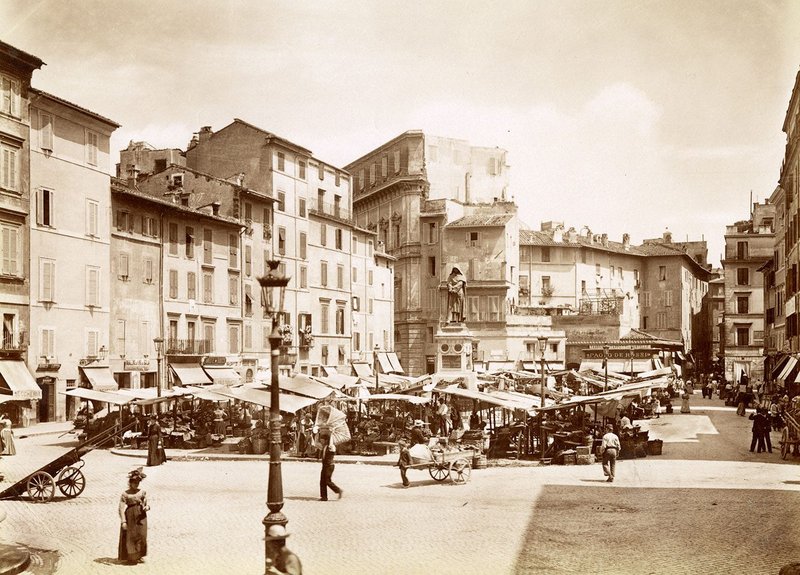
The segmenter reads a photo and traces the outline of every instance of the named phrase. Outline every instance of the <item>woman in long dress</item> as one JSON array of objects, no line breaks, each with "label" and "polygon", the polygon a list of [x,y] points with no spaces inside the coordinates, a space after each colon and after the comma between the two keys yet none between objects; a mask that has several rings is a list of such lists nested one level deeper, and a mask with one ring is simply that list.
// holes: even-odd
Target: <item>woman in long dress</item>
[{"label": "woman in long dress", "polygon": [[121,494],[118,510],[121,523],[119,536],[118,553],[118,561],[133,564],[140,562],[147,553],[147,512],[149,508],[145,491],[139,488],[140,481],[146,477],[141,468],[137,468],[128,474],[128,489]]},{"label": "woman in long dress", "polygon": [[2,455],[15,455],[16,453],[14,442],[14,437],[12,427],[12,422],[5,416],[0,417],[0,423],[2,423],[2,429],[0,432],[0,436],[2,440]]},{"label": "woman in long dress", "polygon": [[690,413],[690,403],[689,405],[691,395],[690,391],[686,388],[682,396],[682,400],[680,412],[683,413]]},{"label": "woman in long dress", "polygon": [[163,445],[163,441],[161,427],[157,419],[154,416],[150,421],[148,431],[148,447],[147,466],[157,466],[166,462],[166,455]]}]

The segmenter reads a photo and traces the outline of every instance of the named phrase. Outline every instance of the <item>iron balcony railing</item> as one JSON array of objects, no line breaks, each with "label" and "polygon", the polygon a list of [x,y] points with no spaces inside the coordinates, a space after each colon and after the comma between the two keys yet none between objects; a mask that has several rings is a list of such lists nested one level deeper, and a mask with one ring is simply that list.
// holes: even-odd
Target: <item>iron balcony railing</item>
[{"label": "iron balcony railing", "polygon": [[167,341],[166,352],[168,354],[176,354],[199,355],[213,352],[213,342],[209,340],[173,339]]}]

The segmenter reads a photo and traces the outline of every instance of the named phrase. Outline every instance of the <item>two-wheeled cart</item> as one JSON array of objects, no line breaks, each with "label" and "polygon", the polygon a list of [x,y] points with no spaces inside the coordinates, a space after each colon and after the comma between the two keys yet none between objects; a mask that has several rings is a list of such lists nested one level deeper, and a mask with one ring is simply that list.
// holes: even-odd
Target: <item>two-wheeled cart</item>
[{"label": "two-wheeled cart", "polygon": [[114,426],[102,431],[18,481],[0,493],[0,500],[21,497],[26,493],[33,502],[49,502],[54,498],[56,486],[66,498],[75,498],[83,492],[86,484],[85,474],[80,470],[84,464],[82,457],[94,449],[112,440],[116,436],[136,426],[136,420],[124,427]]},{"label": "two-wheeled cart", "polygon": [[794,447],[794,454],[797,454],[800,443],[800,412],[795,411],[783,413],[783,417],[785,425],[783,429],[780,442],[781,448],[781,458],[786,459]]},{"label": "two-wheeled cart", "polygon": [[427,469],[434,480],[441,482],[449,478],[453,483],[464,484],[471,478],[471,464],[475,451],[471,449],[451,449],[436,447],[431,448],[425,445],[418,444],[410,448],[411,464],[408,469]]}]

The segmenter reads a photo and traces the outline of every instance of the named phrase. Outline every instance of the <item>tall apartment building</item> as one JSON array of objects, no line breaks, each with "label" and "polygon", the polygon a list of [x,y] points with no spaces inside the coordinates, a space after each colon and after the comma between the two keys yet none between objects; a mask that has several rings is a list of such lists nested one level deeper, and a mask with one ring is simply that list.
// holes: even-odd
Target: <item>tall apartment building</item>
[{"label": "tall apartment building", "polygon": [[31,117],[31,186],[30,211],[32,215],[30,228],[31,266],[30,282],[32,335],[29,362],[43,391],[38,414],[40,421],[64,420],[68,413],[67,399],[61,392],[76,386],[114,386],[105,356],[109,346],[109,320],[112,301],[110,286],[110,159],[109,150],[110,136],[119,125],[111,120],[50,94],[32,88],[30,105]]},{"label": "tall apartment building", "polygon": [[785,334],[790,352],[800,352],[800,323],[798,317],[800,308],[800,145],[800,72],[797,73],[782,128],[786,136],[785,155],[780,169],[779,186],[783,191],[785,212],[784,252],[782,258],[785,262]]},{"label": "tall apartment building", "polygon": [[[376,244],[376,232],[355,227],[351,214],[350,176],[346,172],[314,157],[311,151],[238,119],[216,132],[205,126],[193,137],[185,153],[180,154],[173,150],[155,150],[141,143],[133,143],[121,153],[120,173],[132,164],[146,173],[137,177],[138,187],[155,196],[170,178],[179,178],[182,197],[193,207],[216,202],[220,214],[238,219],[244,228],[240,242],[245,260],[240,274],[243,300],[251,309],[245,309],[243,323],[243,354],[268,351],[269,321],[262,316],[257,278],[264,273],[264,261],[276,257],[290,279],[280,323],[285,342],[280,360],[281,367],[314,375],[335,367],[348,372],[352,359],[362,359],[374,342],[384,349],[391,348],[391,329],[384,318],[391,309],[392,258],[386,256]],[[370,278],[386,288],[379,297],[373,292],[355,295]]]},{"label": "tall apartment building", "polygon": [[[387,346],[395,351],[410,374],[420,375],[431,371],[436,355],[433,338],[444,314],[442,290],[455,258],[446,259],[441,242],[445,227],[464,217],[472,217],[465,206],[505,204],[513,199],[508,192],[509,172],[504,149],[473,147],[468,142],[429,135],[419,131],[407,131],[344,167],[354,178],[353,206],[355,223],[360,227],[376,232],[380,249],[395,258],[394,291],[394,332]],[[512,283],[512,265],[502,266],[493,261],[495,275],[490,278],[488,268],[482,270],[483,289],[507,293]],[[456,238],[462,249],[480,247],[469,243],[467,233],[479,237],[484,227],[479,221],[464,220],[447,232]],[[496,221],[485,231],[497,241],[497,230],[506,228],[506,221],[499,228]],[[464,273],[468,273],[468,259],[458,259]],[[502,293],[500,308],[505,311],[507,295]],[[481,246],[476,252],[488,250],[488,243]]]},{"label": "tall apartment building", "polygon": [[[7,402],[5,408],[17,424],[36,421],[36,402],[41,396],[24,361],[31,336],[30,299],[31,254],[30,243],[31,194],[30,175],[30,88],[33,72],[43,65],[42,60],[0,41],[0,312],[2,316],[2,342],[0,346],[0,393],[14,397],[14,401]],[[16,381],[28,383],[25,387],[14,385]]]},{"label": "tall apartment building", "polygon": [[725,277],[724,366],[726,379],[739,382],[743,373],[752,381],[764,381],[764,343],[765,313],[763,280],[764,276],[758,271],[766,261],[774,257],[774,226],[776,211],[774,204],[767,202],[752,204],[750,219],[727,226],[725,237],[725,253],[722,261]]}]

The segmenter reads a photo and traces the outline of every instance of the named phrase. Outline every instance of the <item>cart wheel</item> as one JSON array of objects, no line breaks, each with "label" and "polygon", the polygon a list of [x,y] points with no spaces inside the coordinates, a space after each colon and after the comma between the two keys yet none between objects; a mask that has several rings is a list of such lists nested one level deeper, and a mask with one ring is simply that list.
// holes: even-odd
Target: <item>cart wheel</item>
[{"label": "cart wheel", "polygon": [[56,483],[63,494],[69,498],[74,498],[81,494],[85,487],[86,483],[84,474],[77,467],[69,466],[61,470],[57,478]]},{"label": "cart wheel", "polygon": [[53,477],[48,473],[44,471],[38,471],[31,476],[27,482],[27,492],[29,497],[36,502],[47,502],[52,500],[55,492],[55,483]]},{"label": "cart wheel", "polygon": [[449,469],[445,465],[440,463],[436,463],[429,467],[429,472],[432,478],[437,481],[444,481],[448,477],[449,473]]},{"label": "cart wheel", "polygon": [[450,480],[457,484],[464,484],[469,480],[471,473],[471,465],[466,459],[457,459],[451,463],[450,470]]},{"label": "cart wheel", "polygon": [[789,453],[790,449],[789,435],[788,430],[788,426],[782,430],[781,445],[781,455],[782,459],[786,459]]}]

